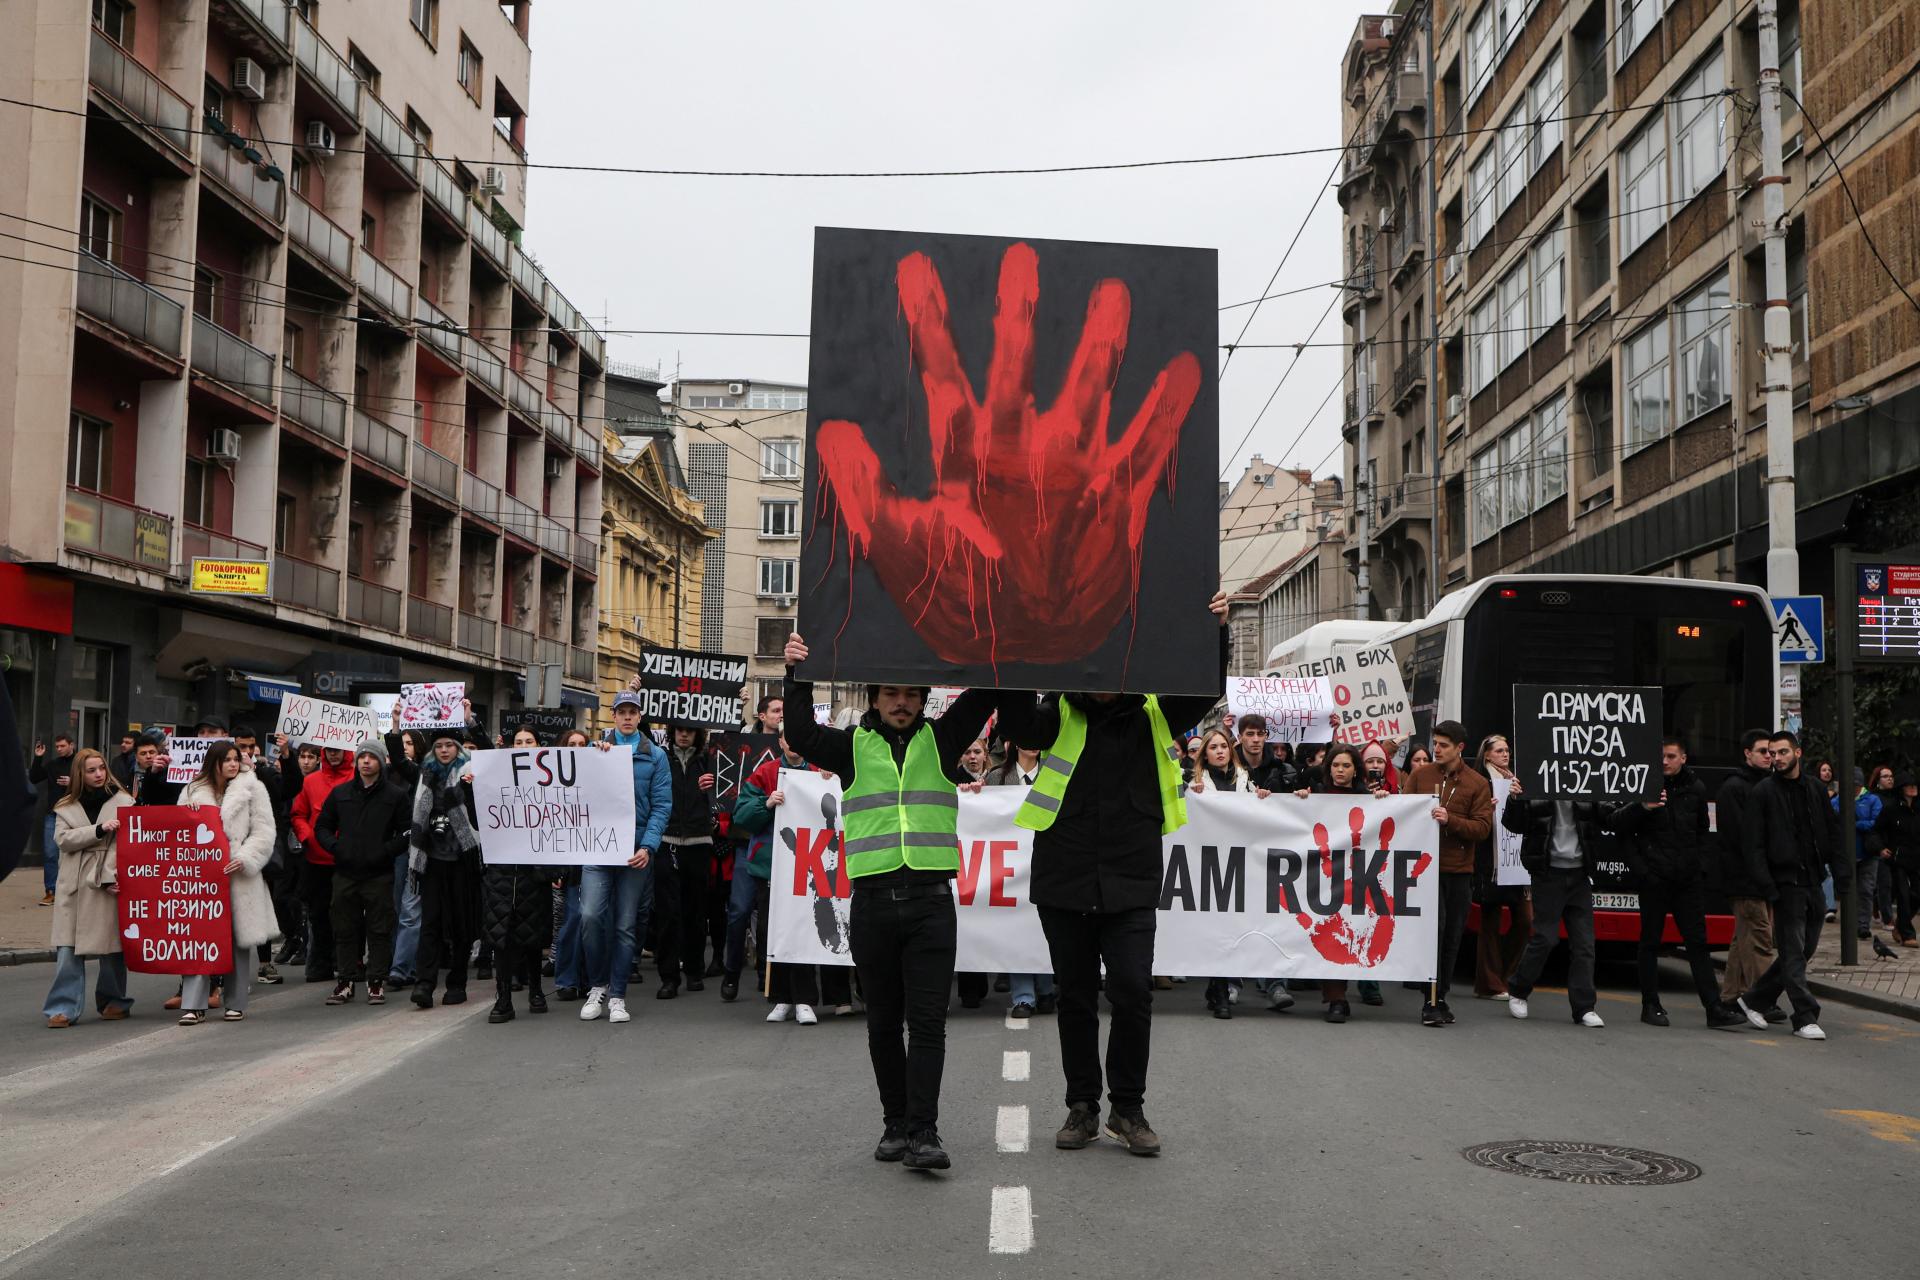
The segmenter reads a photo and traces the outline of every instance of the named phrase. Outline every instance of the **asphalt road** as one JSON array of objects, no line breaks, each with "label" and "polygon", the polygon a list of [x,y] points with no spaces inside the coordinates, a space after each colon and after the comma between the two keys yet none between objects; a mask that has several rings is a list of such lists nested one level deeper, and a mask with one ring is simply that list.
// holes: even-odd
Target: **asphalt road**
[{"label": "asphalt road", "polygon": [[[1148,1112],[1168,1146],[1159,1160],[1133,1158],[1108,1141],[1078,1153],[1051,1148],[1062,1113],[1058,1047],[1050,1018],[1013,1029],[1001,996],[951,1017],[942,1131],[956,1164],[948,1175],[915,1174],[870,1160],[879,1125],[859,1018],[767,1026],[758,1000],[722,1005],[716,988],[666,1004],[639,988],[632,1024],[579,1023],[576,1005],[490,1027],[482,1001],[455,1009],[324,1007],[319,985],[259,989],[249,1021],[180,1029],[158,1007],[172,983],[137,977],[135,1018],[43,1032],[37,1013],[50,965],[0,970],[0,1275],[39,1277],[622,1276],[1472,1276],[1805,1276],[1843,1264],[1851,1275],[1908,1269],[1920,1025],[1829,1006],[1826,1045],[1794,1041],[1785,1031],[1710,1033],[1673,989],[1671,1029],[1640,1026],[1633,992],[1603,992],[1604,1031],[1573,1027],[1563,997],[1541,990],[1524,1024],[1493,1003],[1459,999],[1456,1027],[1420,1028],[1417,995],[1397,989],[1343,1027],[1321,1023],[1311,994],[1288,1016],[1248,1008],[1230,1023],[1208,1018],[1197,982],[1160,996]],[[1651,1148],[1701,1165],[1698,1180],[1662,1187],[1585,1186],[1520,1177],[1469,1165],[1462,1148],[1523,1137]]]}]

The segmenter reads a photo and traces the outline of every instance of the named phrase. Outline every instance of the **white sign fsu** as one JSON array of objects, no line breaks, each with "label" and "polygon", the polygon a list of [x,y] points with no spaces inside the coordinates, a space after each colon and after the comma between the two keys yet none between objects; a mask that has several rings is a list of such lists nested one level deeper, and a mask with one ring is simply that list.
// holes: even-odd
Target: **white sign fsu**
[{"label": "white sign fsu", "polygon": [[[1424,980],[1431,978],[1438,941],[1437,828],[1428,797],[1349,798],[1201,794],[1188,799],[1189,824],[1163,839],[1163,876],[1153,970],[1170,975]],[[1013,786],[960,796],[961,866],[955,880],[959,971],[1048,972],[1053,964],[1028,890],[1033,834],[1012,825],[1023,791]],[[780,783],[787,801],[775,814],[768,955],[779,962],[851,965],[847,928],[852,883],[840,874],[838,781],[818,774],[782,770]]]},{"label": "white sign fsu", "polygon": [[633,747],[616,744],[604,752],[596,748],[528,748],[479,751],[472,756],[473,788],[483,860],[492,865],[626,865],[635,851],[635,800],[633,788]]}]

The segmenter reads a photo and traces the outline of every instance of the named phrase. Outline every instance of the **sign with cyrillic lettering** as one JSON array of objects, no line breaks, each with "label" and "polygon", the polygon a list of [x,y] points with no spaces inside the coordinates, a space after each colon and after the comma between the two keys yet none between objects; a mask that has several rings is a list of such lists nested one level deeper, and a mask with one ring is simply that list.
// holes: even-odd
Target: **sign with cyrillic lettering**
[{"label": "sign with cyrillic lettering", "polygon": [[1494,776],[1490,781],[1495,804],[1494,815],[1494,847],[1497,884],[1501,886],[1530,886],[1531,878],[1521,861],[1523,837],[1506,829],[1503,821],[1505,808],[1511,791],[1512,781],[1504,776]]},{"label": "sign with cyrillic lettering", "polygon": [[431,730],[450,725],[458,726],[465,722],[463,704],[466,694],[464,682],[402,683],[400,698],[394,709],[396,730],[414,729]]},{"label": "sign with cyrillic lettering", "polygon": [[[1284,669],[1276,674],[1289,677],[1322,679],[1327,683],[1336,721],[1330,733],[1333,742],[1364,746],[1368,741],[1406,740],[1414,731],[1410,702],[1393,648],[1383,645],[1363,648],[1340,648],[1327,658]],[[1327,740],[1308,737],[1306,741]]]},{"label": "sign with cyrillic lettering", "polygon": [[1279,675],[1226,678],[1227,713],[1236,723],[1248,717],[1264,718],[1270,743],[1328,742],[1333,729],[1329,719],[1336,711],[1329,683],[1325,677]]},{"label": "sign with cyrillic lettering", "polygon": [[1662,786],[1660,763],[1663,731],[1663,689],[1653,687],[1515,685],[1514,690],[1514,769],[1530,798],[1551,800],[1646,801],[1656,799]]},{"label": "sign with cyrillic lettering", "polygon": [[380,738],[377,715],[373,708],[329,702],[306,695],[288,692],[282,698],[275,732],[287,736],[290,747],[305,744],[352,751],[364,740]]},{"label": "sign with cyrillic lettering", "polygon": [[230,853],[217,806],[137,805],[119,809],[115,846],[115,875],[123,956],[128,968],[136,972],[172,974],[225,974],[233,969],[233,942],[229,881],[225,866]]},{"label": "sign with cyrillic lettering", "polygon": [[738,724],[742,689],[747,678],[748,664],[746,657],[717,653],[648,647],[643,649],[639,691],[643,701],[642,714],[644,720],[676,722],[696,727],[730,728]]},{"label": "sign with cyrillic lettering", "polygon": [[528,748],[479,751],[472,756],[473,788],[483,860],[492,865],[625,866],[636,850],[635,807],[632,746],[615,744],[605,751],[594,748]]},{"label": "sign with cyrillic lettering", "polygon": [[189,784],[200,773],[207,749],[215,742],[222,741],[224,737],[171,737],[167,739],[166,750],[169,760],[166,779],[169,784]]}]

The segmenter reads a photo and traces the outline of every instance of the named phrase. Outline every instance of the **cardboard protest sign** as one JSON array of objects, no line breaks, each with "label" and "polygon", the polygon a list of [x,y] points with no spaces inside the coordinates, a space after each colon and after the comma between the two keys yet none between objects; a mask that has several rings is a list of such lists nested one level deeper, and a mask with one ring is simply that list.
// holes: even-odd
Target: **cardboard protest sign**
[{"label": "cardboard protest sign", "polygon": [[715,778],[714,803],[715,809],[730,812],[738,797],[739,789],[752,772],[767,760],[777,758],[779,754],[778,735],[722,732],[710,735],[708,741],[713,754]]},{"label": "cardboard protest sign", "polygon": [[217,806],[138,805],[121,809],[115,852],[117,893],[123,956],[130,971],[170,974],[223,974],[233,970],[233,942],[229,881],[225,866],[230,853]]},{"label": "cardboard protest sign", "polygon": [[353,750],[364,740],[381,737],[376,712],[373,708],[329,702],[302,694],[288,693],[283,698],[275,732],[287,735],[290,746],[309,743],[322,748]]},{"label": "cardboard protest sign", "polygon": [[1326,659],[1300,664],[1279,674],[1303,678],[1325,679],[1339,723],[1332,728],[1332,742],[1363,745],[1370,741],[1405,740],[1414,733],[1414,723],[1408,694],[1393,649],[1385,645],[1338,649]]},{"label": "cardboard protest sign", "polygon": [[[1261,801],[1246,795],[1205,793],[1187,799],[1189,824],[1163,838],[1162,887],[1154,949],[1154,971],[1198,975],[1228,973],[1251,977],[1429,979],[1438,949],[1438,831],[1428,797],[1363,798],[1332,796]],[[994,787],[959,797],[960,868],[955,881],[959,970],[987,972],[1048,972],[1053,962],[1029,894],[1033,834],[1013,825],[1023,788]],[[850,965],[847,925],[852,883],[841,873],[839,782],[828,775],[783,769],[780,782],[787,799],[775,816],[768,956],[781,962]]]},{"label": "cardboard protest sign", "polygon": [[799,628],[812,651],[800,674],[808,680],[1191,694],[1219,691],[1218,626],[1205,607],[1218,579],[1217,448],[1217,262],[1214,250],[909,232],[816,228]]},{"label": "cardboard protest sign", "polygon": [[1647,801],[1657,798],[1663,782],[1660,767],[1664,691],[1658,687],[1635,687],[1514,685],[1514,765],[1530,797],[1555,800]]},{"label": "cardboard protest sign", "polygon": [[636,833],[632,746],[616,745],[603,752],[595,748],[530,748],[481,751],[472,756],[473,787],[483,859],[489,864],[561,866],[592,865],[625,866],[634,852]]},{"label": "cardboard protest sign", "polygon": [[573,710],[564,708],[518,708],[501,711],[499,719],[499,732],[510,741],[517,730],[522,727],[529,728],[547,742],[552,742],[562,733],[576,727]]},{"label": "cardboard protest sign", "polygon": [[395,730],[414,729],[432,730],[447,725],[459,726],[466,720],[463,705],[466,694],[464,682],[402,683],[400,697],[394,708]]},{"label": "cardboard protest sign", "polygon": [[1236,723],[1247,716],[1265,720],[1269,741],[1293,744],[1329,741],[1332,730],[1330,719],[1335,710],[1329,682],[1323,677],[1277,676],[1228,677],[1226,691],[1227,711]]},{"label": "cardboard protest sign", "polygon": [[747,679],[748,663],[746,657],[717,653],[649,647],[644,648],[639,678],[643,720],[674,721],[698,727],[729,728],[739,723],[741,693]]},{"label": "cardboard protest sign", "polygon": [[169,784],[183,784],[191,782],[200,773],[207,749],[213,744],[227,739],[220,737],[170,737],[166,745],[166,753],[169,757],[166,779]]},{"label": "cardboard protest sign", "polygon": [[1490,781],[1495,804],[1494,826],[1496,883],[1501,886],[1526,886],[1531,884],[1531,878],[1521,861],[1522,836],[1508,831],[1503,824],[1504,813],[1512,785],[1511,779],[1495,775]]}]

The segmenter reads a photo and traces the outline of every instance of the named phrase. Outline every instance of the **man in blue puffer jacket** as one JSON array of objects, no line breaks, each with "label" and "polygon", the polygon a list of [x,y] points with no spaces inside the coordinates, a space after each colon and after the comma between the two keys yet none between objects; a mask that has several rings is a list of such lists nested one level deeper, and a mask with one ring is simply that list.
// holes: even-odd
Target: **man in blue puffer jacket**
[{"label": "man in blue puffer jacket", "polygon": [[625,993],[637,943],[652,905],[653,877],[652,858],[664,834],[672,805],[672,780],[666,755],[640,725],[641,699],[635,691],[624,690],[616,696],[613,709],[614,729],[598,746],[632,746],[635,807],[635,848],[627,866],[590,866],[583,869],[580,896],[583,948],[589,990],[580,1012],[581,1019],[591,1021],[605,1013],[611,1023],[629,1022]]}]

